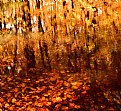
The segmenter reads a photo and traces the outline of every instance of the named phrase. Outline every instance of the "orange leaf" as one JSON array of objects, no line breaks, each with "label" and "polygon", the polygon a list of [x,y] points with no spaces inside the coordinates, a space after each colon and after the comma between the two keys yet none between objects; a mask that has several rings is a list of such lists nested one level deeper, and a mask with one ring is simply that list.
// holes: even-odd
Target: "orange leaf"
[{"label": "orange leaf", "polygon": [[14,97],[12,100],[12,103],[15,103],[16,101],[16,99]]},{"label": "orange leaf", "polygon": [[9,104],[7,102],[5,105],[5,108],[8,108],[9,106]]}]

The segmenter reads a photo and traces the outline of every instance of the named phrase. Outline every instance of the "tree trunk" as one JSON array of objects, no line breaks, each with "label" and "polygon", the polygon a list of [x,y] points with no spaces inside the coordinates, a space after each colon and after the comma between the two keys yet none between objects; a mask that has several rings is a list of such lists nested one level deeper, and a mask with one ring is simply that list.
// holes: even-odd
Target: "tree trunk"
[{"label": "tree trunk", "polygon": [[41,56],[42,64],[45,69],[46,65],[44,59],[44,55],[43,48],[40,40],[39,43],[39,48]]},{"label": "tree trunk", "polygon": [[4,29],[6,29],[6,23],[4,19]]},{"label": "tree trunk", "polygon": [[2,31],[2,22],[0,17],[0,31]]},{"label": "tree trunk", "polygon": [[38,30],[40,33],[41,31],[43,35],[44,34],[44,30],[43,29],[41,19],[39,15],[38,17]]},{"label": "tree trunk", "polygon": [[43,45],[45,53],[45,55],[47,59],[48,67],[49,71],[51,71],[51,64],[49,55],[48,51],[48,47],[46,43],[44,41]]},{"label": "tree trunk", "polygon": [[[42,23],[41,18],[39,13],[38,18],[38,30],[40,33],[41,31],[43,35],[44,34],[44,30],[42,26]],[[36,0],[36,3],[37,9],[40,9],[40,0]]]},{"label": "tree trunk", "polygon": [[17,24],[17,15],[15,13],[15,18],[14,18],[16,22],[14,25],[15,27],[15,34],[16,36],[18,31]]},{"label": "tree trunk", "polygon": [[35,64],[36,64],[34,52],[33,48],[31,47],[30,47],[27,43],[24,49],[24,54],[27,60],[27,71],[31,70],[29,69],[31,68],[35,68]]},{"label": "tree trunk", "polygon": [[78,72],[77,59],[77,49],[74,49],[74,71],[77,72]]},{"label": "tree trunk", "polygon": [[32,31],[31,18],[30,12],[30,8],[29,1],[27,0],[24,1],[27,3],[28,10],[27,15],[27,27],[29,27],[29,31]]},{"label": "tree trunk", "polygon": [[75,1],[71,0],[72,4],[72,10],[74,7],[74,2]]},{"label": "tree trunk", "polygon": [[17,60],[17,40],[15,43],[14,51],[13,64],[12,70],[12,74],[16,73],[15,72]]}]

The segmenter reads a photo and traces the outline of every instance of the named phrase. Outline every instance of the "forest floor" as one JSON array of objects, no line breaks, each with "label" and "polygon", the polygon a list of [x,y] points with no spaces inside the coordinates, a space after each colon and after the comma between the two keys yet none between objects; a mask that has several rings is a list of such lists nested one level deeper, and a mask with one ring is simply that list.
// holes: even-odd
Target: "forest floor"
[{"label": "forest floor", "polygon": [[81,73],[83,74],[77,73],[66,73],[62,70],[59,74],[55,71],[54,71],[50,73],[34,73],[26,74],[22,73],[18,74],[11,75],[13,74],[4,74],[0,75],[0,111],[121,111],[121,91],[120,84],[118,84],[118,81],[113,79],[114,81],[113,83],[111,79],[111,75],[105,74]]}]

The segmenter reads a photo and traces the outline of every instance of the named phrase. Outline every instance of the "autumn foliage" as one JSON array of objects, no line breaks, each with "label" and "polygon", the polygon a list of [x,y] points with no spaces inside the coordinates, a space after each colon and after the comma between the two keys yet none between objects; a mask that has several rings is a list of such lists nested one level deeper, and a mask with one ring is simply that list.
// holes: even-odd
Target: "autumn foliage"
[{"label": "autumn foliage", "polygon": [[6,1],[1,0],[0,3],[1,7],[0,8],[0,111],[120,111],[121,109],[121,45],[121,21],[120,19],[121,15],[121,2],[117,0],[94,1],[74,0],[45,1],[41,0],[17,0],[13,1],[13,0]]}]

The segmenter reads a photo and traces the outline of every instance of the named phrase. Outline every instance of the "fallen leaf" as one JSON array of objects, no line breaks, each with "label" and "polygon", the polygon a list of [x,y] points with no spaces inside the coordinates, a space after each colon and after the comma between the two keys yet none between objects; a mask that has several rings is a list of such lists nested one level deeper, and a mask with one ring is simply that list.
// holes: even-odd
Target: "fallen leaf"
[{"label": "fallen leaf", "polygon": [[109,110],[107,111],[114,111],[116,110],[112,107],[111,107],[107,109]]},{"label": "fallen leaf", "polygon": [[71,78],[70,76],[67,81],[70,82],[74,81],[73,80],[72,76]]},{"label": "fallen leaf", "polygon": [[0,107],[2,107],[2,103],[0,103]]},{"label": "fallen leaf", "polygon": [[7,93],[7,97],[11,97],[12,96],[11,93]]},{"label": "fallen leaf", "polygon": [[71,86],[70,85],[68,82],[64,81],[63,85],[67,87]]},{"label": "fallen leaf", "polygon": [[52,77],[51,76],[50,81],[56,81],[58,79],[54,77]]},{"label": "fallen leaf", "polygon": [[8,109],[11,111],[15,110],[14,109],[13,105],[12,107],[11,105]]},{"label": "fallen leaf", "polygon": [[21,87],[25,87],[25,83],[23,83],[22,82]]},{"label": "fallen leaf", "polygon": [[78,89],[78,87],[73,85],[72,88],[73,89]]},{"label": "fallen leaf", "polygon": [[69,108],[72,108],[70,109],[74,108],[75,104],[73,103],[69,103]]},{"label": "fallen leaf", "polygon": [[52,103],[51,102],[47,102],[46,105],[46,106],[50,106]]},{"label": "fallen leaf", "polygon": [[16,101],[16,105],[19,106],[22,104],[18,101],[17,103]]},{"label": "fallen leaf", "polygon": [[27,111],[31,111],[31,106],[29,106],[31,105],[27,106]]},{"label": "fallen leaf", "polygon": [[4,98],[0,98],[0,101],[1,103],[5,101]]},{"label": "fallen leaf", "polygon": [[61,110],[66,111],[64,110],[68,110],[68,107],[64,106],[63,107],[62,105]]},{"label": "fallen leaf", "polygon": [[5,105],[5,108],[8,108],[9,106],[9,104],[7,102]]},{"label": "fallen leaf", "polygon": [[80,93],[85,94],[87,93],[86,90]]},{"label": "fallen leaf", "polygon": [[40,99],[43,101],[46,99],[44,96]]},{"label": "fallen leaf", "polygon": [[12,100],[12,103],[15,103],[16,101],[16,99],[14,97]]},{"label": "fallen leaf", "polygon": [[56,101],[59,102],[63,101],[62,100],[62,98],[60,97],[56,97]]},{"label": "fallen leaf", "polygon": [[80,107],[80,105],[75,105],[74,108],[79,109]]},{"label": "fallen leaf", "polygon": [[18,92],[19,91],[17,87],[16,89],[15,87],[14,92]]},{"label": "fallen leaf", "polygon": [[65,73],[65,70],[61,70],[60,73],[63,74]]}]

